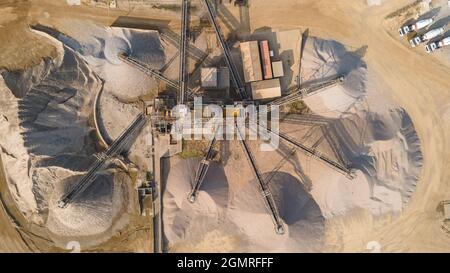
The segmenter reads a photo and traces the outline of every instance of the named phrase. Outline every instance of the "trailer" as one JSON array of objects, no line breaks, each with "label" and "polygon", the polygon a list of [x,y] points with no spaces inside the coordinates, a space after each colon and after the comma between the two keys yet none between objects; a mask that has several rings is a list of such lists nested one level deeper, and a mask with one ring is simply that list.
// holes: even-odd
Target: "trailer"
[{"label": "trailer", "polygon": [[420,20],[413,24],[408,25],[401,27],[398,31],[401,37],[402,37],[411,32],[420,30],[425,28],[429,26],[434,22],[434,18],[429,18],[421,20]]},{"label": "trailer", "polygon": [[415,37],[409,41],[411,45],[413,48],[418,46],[420,44],[431,40],[443,34],[444,34],[445,30],[444,27],[439,27],[441,28],[437,28],[430,30],[423,34]]},{"label": "trailer", "polygon": [[425,47],[427,53],[431,53],[443,47],[450,45],[450,36],[445,38],[444,38],[439,41],[433,42],[429,44]]}]

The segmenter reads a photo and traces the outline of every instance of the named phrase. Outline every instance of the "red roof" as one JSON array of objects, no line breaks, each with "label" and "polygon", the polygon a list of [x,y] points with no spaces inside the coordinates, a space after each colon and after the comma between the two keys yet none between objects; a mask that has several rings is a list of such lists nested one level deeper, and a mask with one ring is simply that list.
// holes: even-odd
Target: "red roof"
[{"label": "red roof", "polygon": [[273,77],[271,62],[270,57],[269,48],[269,44],[267,40],[263,40],[265,41],[260,41],[260,53],[262,61],[262,65],[264,77],[264,79],[272,79]]}]

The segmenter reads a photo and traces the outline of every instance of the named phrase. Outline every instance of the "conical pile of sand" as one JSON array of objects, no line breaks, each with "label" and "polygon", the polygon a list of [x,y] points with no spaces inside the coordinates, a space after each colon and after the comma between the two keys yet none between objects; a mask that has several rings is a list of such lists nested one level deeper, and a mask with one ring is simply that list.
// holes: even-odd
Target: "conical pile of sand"
[{"label": "conical pile of sand", "polygon": [[173,244],[181,240],[194,243],[197,241],[209,230],[220,227],[224,211],[228,201],[228,185],[225,177],[223,173],[223,168],[216,164],[211,164],[209,171],[202,188],[198,195],[196,202],[193,204],[188,201],[188,195],[190,191],[194,173],[199,160],[175,161],[175,163],[171,167],[168,177],[169,184],[166,185],[163,199],[164,227],[166,239],[169,243]]},{"label": "conical pile of sand", "polygon": [[58,236],[67,237],[98,235],[106,231],[113,226],[113,220],[115,220],[126,204],[124,203],[127,199],[124,192],[122,183],[130,182],[122,175],[114,175],[111,173],[105,173],[98,176],[89,188],[76,198],[65,208],[58,208],[57,203],[63,194],[76,184],[81,179],[82,175],[71,176],[66,179],[57,182],[49,203],[49,215],[47,221],[47,226],[49,230]]},{"label": "conical pile of sand", "polygon": [[329,40],[324,40],[319,38],[309,37],[305,45],[302,60],[302,71],[305,71],[302,77],[302,82],[306,85],[313,84],[339,76],[345,76],[344,84],[335,86],[317,94],[307,98],[304,100],[313,112],[320,115],[333,118],[338,118],[347,111],[360,99],[365,95],[365,87],[367,79],[367,70],[366,65],[362,60],[363,49],[351,52],[343,45],[335,41]]},{"label": "conical pile of sand", "polygon": [[[265,205],[256,181],[252,179],[243,185],[230,187],[227,181],[227,174],[221,165],[216,163],[212,165],[204,182],[196,202],[192,204],[186,199],[190,189],[190,179],[197,166],[198,160],[191,160],[181,161],[175,158],[171,165],[163,200],[164,232],[170,251],[230,251],[234,252],[247,251],[312,251],[320,246],[324,222],[320,209],[298,180],[287,174],[280,174],[276,175],[270,185],[285,223],[286,234],[281,236],[276,234],[272,219]],[[221,248],[222,244],[226,245],[227,249]],[[207,236],[209,242],[204,241]]]},{"label": "conical pile of sand", "polygon": [[[225,206],[213,201],[217,193],[213,194],[205,187],[217,177],[209,174],[202,188],[203,199],[191,206],[184,200],[190,189],[187,177],[192,177],[197,165],[176,159],[170,170],[164,200],[164,227],[165,234],[172,251],[214,251],[221,248],[218,243],[228,246],[226,251],[295,251],[303,252],[320,251],[325,247],[325,220],[363,210],[376,217],[386,214],[397,215],[403,210],[415,188],[422,165],[422,157],[419,141],[412,122],[406,112],[379,94],[379,85],[375,75],[369,74],[363,59],[365,48],[351,51],[338,42],[312,38],[306,44],[302,67],[304,84],[312,84],[342,75],[346,76],[345,83],[308,97],[305,101],[314,114],[321,116],[319,124],[306,124],[292,122],[279,127],[293,138],[310,147],[327,147],[324,152],[330,158],[338,160],[338,156],[332,154],[334,150],[339,151],[343,159],[354,169],[356,178],[352,180],[323,163],[300,152],[296,153],[296,160],[288,158],[275,175],[262,175],[272,178],[269,185],[285,225],[285,235],[275,234],[274,224],[263,200],[258,183],[254,178],[246,158],[241,149],[230,149],[227,162],[224,167],[228,187],[222,189],[227,192],[228,200]],[[270,153],[253,151],[259,170],[273,170],[278,162],[289,156],[278,151]],[[254,150],[257,145],[250,145]]]},{"label": "conical pile of sand", "polygon": [[[24,213],[33,215],[32,220],[42,225],[46,225],[55,237],[74,236],[98,236],[110,229],[123,212],[123,208],[127,203],[123,186],[129,184],[127,176],[107,174],[100,175],[89,189],[83,195],[66,209],[57,208],[56,203],[67,190],[67,183],[76,183],[94,160],[92,156],[96,151],[95,137],[89,123],[89,119],[93,112],[93,101],[96,95],[103,87],[102,82],[86,61],[79,53],[93,54],[86,59],[103,58],[108,63],[103,54],[105,44],[98,39],[91,45],[80,42],[68,36],[57,36],[67,44],[64,45],[43,32],[35,31],[46,37],[57,47],[59,55],[53,60],[44,60],[41,64],[22,73],[3,72],[2,76],[7,94],[1,96],[0,101],[5,107],[5,118],[0,123],[1,128],[8,127],[9,135],[0,139],[2,145],[8,153],[3,162],[11,174],[7,176],[11,191]],[[123,127],[119,127],[118,132],[124,129],[131,120],[127,116],[122,121]],[[103,36],[110,36],[103,28]],[[116,117],[115,122],[120,126],[120,120]],[[56,30],[49,33],[54,37]],[[119,48],[124,45],[117,42]]]}]

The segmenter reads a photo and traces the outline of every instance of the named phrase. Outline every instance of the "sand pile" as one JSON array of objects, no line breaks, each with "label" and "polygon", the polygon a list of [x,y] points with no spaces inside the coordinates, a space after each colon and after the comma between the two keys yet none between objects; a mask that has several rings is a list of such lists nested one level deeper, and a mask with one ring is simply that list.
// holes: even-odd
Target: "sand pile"
[{"label": "sand pile", "polygon": [[[31,213],[42,213],[47,207],[45,197],[49,191],[47,187],[58,179],[54,175],[52,180],[42,179],[45,183],[41,188],[39,176],[44,175],[48,167],[61,167],[66,168],[70,171],[80,169],[79,163],[75,163],[74,169],[70,168],[69,162],[77,162],[81,159],[87,160],[87,154],[93,152],[94,148],[93,144],[89,139],[90,129],[87,122],[91,100],[95,91],[101,88],[101,82],[92,73],[85,63],[68,48],[63,49],[60,45],[60,52],[64,52],[60,59],[54,61],[44,60],[39,67],[34,68],[22,74],[6,72],[2,73],[6,86],[3,93],[2,104],[6,106],[5,113],[5,126],[9,127],[9,133],[3,135],[2,147],[10,151],[5,163],[7,170],[12,162],[16,168],[8,172],[11,184],[15,185],[12,190],[18,201],[22,210]],[[38,199],[29,194],[31,189]],[[39,217],[42,222],[44,217]],[[55,160],[58,156],[61,160]]]},{"label": "sand pile", "polygon": [[[125,129],[138,113],[142,112],[142,103],[139,97],[151,93],[156,94],[158,87],[158,82],[141,71],[123,62],[118,58],[119,54],[124,53],[153,69],[160,69],[166,63],[166,57],[164,49],[157,31],[121,28],[117,27],[104,27],[76,20],[74,20],[61,26],[62,30],[58,32],[52,29],[42,29],[55,37],[69,47],[78,52],[93,70],[104,82],[103,90],[100,95],[98,106],[98,125],[106,142],[110,143]],[[148,144],[145,137],[142,133],[135,142],[129,156],[136,163],[144,169],[148,169],[148,160],[144,160],[146,150],[141,148]]]},{"label": "sand pile", "polygon": [[[47,226],[54,236],[83,236],[98,235],[112,228],[113,223],[123,214],[128,194],[122,187],[130,182],[128,176],[107,174],[98,177],[94,187],[89,189],[64,211],[56,207],[56,201],[70,182],[77,180],[87,170],[94,159],[93,155],[96,151],[95,135],[88,121],[93,112],[93,100],[99,91],[107,92],[103,86],[103,82],[91,68],[86,59],[102,59],[102,48],[86,46],[82,48],[95,55],[84,59],[73,50],[76,40],[71,40],[70,47],[62,44],[49,36],[39,32],[58,48],[58,58],[51,60],[46,59],[38,66],[21,73],[3,71],[0,81],[0,103],[5,106],[0,121],[0,127],[9,133],[0,136],[0,142],[3,152],[2,157],[7,173],[11,191],[21,210],[35,222]],[[114,117],[117,132],[123,130],[131,120],[129,115],[124,118]],[[139,35],[133,36],[129,39],[141,45],[147,41]],[[114,104],[125,113],[134,113],[133,109],[119,104]],[[116,81],[111,92],[118,91],[123,86]],[[146,55],[137,50],[137,57],[145,59]],[[130,78],[125,78],[122,82],[127,83]],[[104,58],[103,64],[111,63]],[[123,31],[124,37],[130,33]],[[53,37],[55,32],[49,32]],[[135,91],[137,89],[125,89]]]},{"label": "sand pile", "polygon": [[[32,73],[26,72],[22,75],[3,73],[6,84],[15,94],[24,96],[19,99],[9,96],[10,108],[8,112],[12,118],[9,126],[16,129],[19,135],[10,135],[11,138],[23,139],[23,146],[14,145],[6,140],[1,142],[9,152],[11,159],[5,162],[11,185],[17,187],[10,187],[22,210],[35,214],[36,220],[42,224],[46,224],[49,230],[60,236],[90,235],[102,232],[111,227],[111,221],[115,217],[111,205],[114,194],[116,203],[120,207],[123,193],[106,189],[100,177],[94,187],[87,190],[74,205],[63,211],[56,207],[56,200],[62,195],[61,184],[64,180],[77,181],[93,160],[92,155],[95,151],[95,145],[91,136],[92,130],[88,124],[88,118],[92,110],[92,102],[96,91],[101,88],[101,82],[83,61],[70,48],[64,48],[64,55],[60,64],[49,61],[42,62],[42,67],[33,69]],[[27,91],[22,83],[27,79],[34,79],[34,85]],[[9,168],[13,158],[20,160],[11,166],[21,163],[13,172]],[[100,192],[99,187],[105,190]],[[14,134],[14,130],[9,131]]]},{"label": "sand pile", "polygon": [[36,201],[32,192],[33,183],[29,177],[28,167],[31,161],[23,139],[21,135],[22,130],[19,126],[20,121],[18,115],[18,101],[7,87],[2,76],[0,76],[0,103],[2,106],[2,113],[0,117],[0,128],[2,132],[9,132],[0,134],[0,143],[2,160],[7,172],[7,177],[11,191],[23,213],[30,218],[37,208]]},{"label": "sand pile", "polygon": [[50,198],[50,202],[52,206],[47,221],[47,225],[50,231],[61,236],[66,236],[70,237],[95,235],[103,233],[113,226],[114,221],[119,217],[121,212],[126,208],[126,201],[123,196],[126,196],[124,183],[129,182],[125,174],[105,172],[96,178],[90,189],[67,208],[63,209],[56,206],[60,196],[64,193],[80,179],[81,175],[67,177],[65,180],[63,175],[56,176],[63,182],[57,184]]},{"label": "sand pile", "polygon": [[364,48],[352,51],[347,51],[344,46],[332,41],[313,38],[308,41],[305,50],[305,59],[309,65],[308,71],[312,71],[313,78],[319,75],[326,78],[338,74],[348,75],[343,86],[337,86],[306,99],[306,104],[316,114],[330,118],[328,130],[335,138],[344,156],[358,172],[357,180],[351,182],[351,187],[344,182],[347,179],[332,180],[321,185],[321,179],[315,173],[311,172],[310,177],[313,181],[319,181],[311,193],[324,201],[320,202],[324,215],[339,215],[357,208],[368,209],[373,215],[379,215],[390,212],[400,213],[409,200],[415,188],[422,164],[422,155],[420,149],[420,143],[411,120],[406,112],[392,103],[388,98],[380,96],[380,86],[375,75],[370,74],[361,58],[364,54]]},{"label": "sand pile", "polygon": [[186,199],[189,192],[193,168],[197,166],[198,160],[179,160],[175,158],[171,165],[168,180],[164,195],[164,228],[169,250],[174,251],[221,251],[230,252],[263,250],[268,251],[296,250],[311,251],[320,244],[320,240],[323,230],[324,221],[319,208],[296,179],[288,174],[272,181],[271,186],[282,216],[286,223],[286,234],[282,236],[276,235],[271,217],[267,213],[265,205],[257,187],[257,182],[253,180],[248,181],[242,186],[229,184],[228,178],[231,174],[218,163],[212,164],[196,202],[192,204]]},{"label": "sand pile", "polygon": [[[297,178],[287,173],[280,172],[270,181],[269,188],[270,188],[281,217],[285,224],[285,234],[281,236],[275,233],[273,221],[264,203],[258,186],[258,182],[254,179],[250,180],[241,187],[233,189],[236,193],[233,197],[229,204],[230,210],[228,218],[238,226],[240,232],[248,236],[247,242],[246,251],[293,251],[312,252],[320,249],[324,228],[324,219],[319,207]],[[269,175],[264,172],[263,177]]]},{"label": "sand pile", "polygon": [[159,69],[164,65],[166,58],[159,36],[158,31],[131,29],[116,27],[105,27],[77,20],[69,20],[60,26],[60,32],[49,31],[53,32],[53,36],[75,51],[82,55],[88,64],[99,77],[105,80],[105,90],[123,101],[136,100],[137,97],[145,94],[156,87],[156,81],[139,70],[132,67],[124,63],[118,58],[118,54],[125,53],[152,68]]},{"label": "sand pile", "polygon": [[341,114],[347,111],[360,99],[364,97],[367,73],[367,69],[359,54],[363,54],[364,48],[354,52],[349,52],[345,46],[335,41],[325,40],[318,38],[308,38],[305,45],[302,64],[302,71],[304,71],[302,78],[303,83],[307,85],[333,78],[337,76],[345,76],[345,81],[343,85],[339,85],[313,96],[309,97],[304,100],[308,105],[312,111],[325,117],[340,118]]},{"label": "sand pile", "polygon": [[[356,178],[352,180],[321,162],[306,156],[301,151],[289,156],[291,148],[283,142],[277,152],[258,152],[258,143],[249,143],[263,177],[272,177],[269,184],[286,228],[286,235],[276,235],[272,221],[263,202],[256,182],[240,147],[230,148],[226,163],[217,163],[207,176],[198,201],[193,205],[186,201],[186,196],[189,191],[189,180],[185,177],[192,177],[197,167],[192,161],[184,162],[177,159],[172,161],[164,197],[164,227],[167,240],[171,251],[215,251],[225,245],[228,251],[283,251],[304,252],[325,250],[325,223],[337,216],[348,215],[356,211],[366,211],[376,218],[386,214],[398,215],[407,204],[415,188],[422,165],[420,143],[411,120],[404,110],[395,106],[389,99],[381,97],[376,75],[370,74],[362,58],[365,48],[350,52],[342,44],[311,37],[306,44],[303,66],[305,85],[340,75],[346,75],[345,83],[310,97],[304,100],[323,126],[300,123],[282,123],[279,129],[292,137],[338,161],[350,163],[355,170]],[[215,188],[225,192],[213,192],[205,187],[210,183],[214,185],[219,181],[223,186]],[[283,163],[274,175],[270,174],[279,162]],[[222,206],[224,193],[227,197],[226,205]]]},{"label": "sand pile", "polygon": [[[165,190],[163,202],[164,218],[164,227],[166,239],[170,242],[177,242],[181,240],[191,246],[197,244],[207,231],[225,228],[225,226],[232,226],[232,223],[221,223],[220,219],[224,219],[225,209],[228,199],[228,187],[226,179],[223,172],[223,168],[215,164],[211,165],[208,175],[210,183],[204,185],[213,191],[211,194],[203,191],[199,194],[196,203],[191,204],[187,199],[193,178],[192,170],[198,164],[198,160],[188,160],[184,161],[175,161],[171,167],[168,179],[174,183],[168,183]],[[183,248],[186,246],[178,245],[174,248]]]}]

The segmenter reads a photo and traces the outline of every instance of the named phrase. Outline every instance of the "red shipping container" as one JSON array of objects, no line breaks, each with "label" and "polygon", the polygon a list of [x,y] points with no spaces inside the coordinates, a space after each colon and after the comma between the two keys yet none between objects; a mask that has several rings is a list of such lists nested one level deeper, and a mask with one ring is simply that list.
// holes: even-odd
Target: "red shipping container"
[{"label": "red shipping container", "polygon": [[272,79],[273,77],[272,67],[271,64],[269,48],[269,42],[266,40],[262,41],[260,41],[260,53],[262,60],[262,65],[263,69],[264,79]]}]

